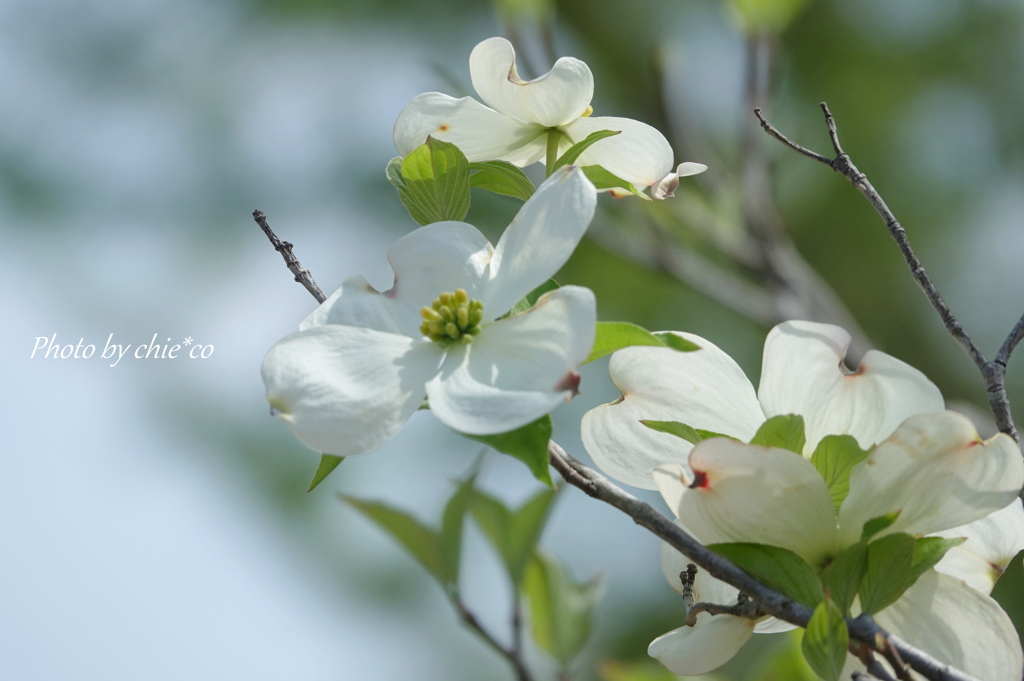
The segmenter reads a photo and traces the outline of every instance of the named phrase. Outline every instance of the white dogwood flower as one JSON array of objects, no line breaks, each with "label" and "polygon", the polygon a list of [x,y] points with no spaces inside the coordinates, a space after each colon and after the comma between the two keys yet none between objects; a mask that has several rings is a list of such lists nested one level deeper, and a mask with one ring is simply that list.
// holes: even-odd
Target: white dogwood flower
[{"label": "white dogwood flower", "polygon": [[584,446],[597,465],[610,476],[635,487],[654,489],[652,472],[656,465],[670,462],[685,463],[693,445],[682,439],[649,429],[640,420],[676,421],[701,429],[749,441],[763,422],[773,416],[798,413],[805,419],[806,439],[804,454],[808,458],[825,435],[851,434],[865,450],[888,437],[903,420],[915,414],[943,411],[945,405],[940,392],[920,371],[885,353],[869,350],[856,371],[847,372],[842,363],[851,337],[840,327],[794,320],[774,327],[765,340],[761,378],[757,393],[736,362],[708,340],[686,333],[677,334],[696,343],[702,349],[682,354],[667,348],[632,347],[614,352],[609,365],[610,378],[623,394],[618,401],[590,410],[583,418],[581,427]]},{"label": "white dogwood flower", "polygon": [[[981,560],[952,557],[944,570],[928,570],[897,601],[873,615],[879,625],[931,655],[978,678],[994,681],[1018,681],[1024,671],[1024,656],[1012,622],[985,590],[970,586],[992,573],[987,558],[1020,547],[1020,540],[997,538],[996,533],[1019,521],[1020,503],[1015,497],[1024,483],[1024,461],[1015,442],[1003,433],[983,442],[968,419],[950,411],[912,416],[851,471],[849,493],[836,515],[828,489],[817,469],[809,461],[786,450],[748,445],[725,438],[706,439],[694,447],[688,459],[692,477],[678,464],[659,465],[654,477],[664,498],[677,514],[679,524],[702,543],[749,542],[781,547],[794,551],[818,572],[840,552],[858,542],[866,521],[897,511],[896,521],[874,537],[900,532],[918,536],[936,533],[949,537],[974,526],[974,544],[969,550]],[[653,641],[648,651],[676,674],[703,674],[728,660],[751,637],[755,624],[730,615],[714,616],[698,615],[697,625],[674,630]],[[663,572],[674,587],[685,558],[667,546],[662,553]],[[735,602],[737,591],[719,583],[710,590],[720,603]],[[851,672],[859,663],[851,655],[848,665]]]},{"label": "white dogwood flower", "polygon": [[[405,156],[424,143],[428,136],[457,145],[470,161],[502,160],[524,167],[539,161],[547,154],[550,134],[558,134],[557,151],[559,155],[594,132],[610,130],[622,133],[602,140],[589,147],[576,163],[581,166],[598,165],[639,188],[655,185],[664,180],[670,183],[674,154],[665,137],[653,127],[632,119],[616,117],[591,117],[594,86],[592,73],[584,62],[570,57],[560,58],[548,73],[531,81],[523,81],[517,73],[513,45],[503,38],[495,37],[483,41],[474,48],[469,59],[472,84],[484,105],[469,96],[459,99],[435,92],[418,95],[402,110],[394,126],[394,144],[400,155]],[[694,171],[699,163],[685,168]]]},{"label": "white dogwood flower", "polygon": [[506,432],[536,420],[575,394],[579,378],[574,369],[588,358],[595,336],[596,308],[591,290],[569,285],[544,294],[527,312],[503,318],[521,298],[553,276],[571,255],[595,213],[596,190],[578,168],[566,167],[553,174],[523,206],[494,248],[474,226],[460,222],[440,222],[421,227],[394,243],[387,255],[395,275],[393,288],[381,294],[360,277],[349,278],[300,325],[300,330],[277,343],[264,358],[262,373],[272,411],[282,418],[303,442],[321,452],[348,457],[371,451],[388,441],[428,397],[431,410],[444,424],[466,434],[485,435]]}]

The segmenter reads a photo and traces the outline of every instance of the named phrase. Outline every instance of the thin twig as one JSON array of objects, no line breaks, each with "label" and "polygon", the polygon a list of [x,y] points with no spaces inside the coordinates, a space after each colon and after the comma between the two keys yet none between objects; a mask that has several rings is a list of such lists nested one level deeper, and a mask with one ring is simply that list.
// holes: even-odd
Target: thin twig
[{"label": "thin twig", "polygon": [[695,564],[689,563],[685,571],[681,572],[679,576],[682,586],[682,595],[685,611],[688,617],[691,610],[694,606],[695,596],[693,592],[693,588],[697,572],[697,568]]},{"label": "thin twig", "polygon": [[512,642],[511,651],[516,658],[521,660],[523,647],[523,624],[522,611],[520,597],[517,589],[513,595],[514,603],[513,603],[511,624],[512,626]]},{"label": "thin twig", "polygon": [[320,304],[327,300],[325,295],[313,279],[311,273],[304,268],[293,253],[293,244],[279,239],[268,224],[265,214],[259,210],[255,210],[252,217],[262,229],[274,247],[282,256],[289,270],[293,273],[295,280],[303,285]]},{"label": "thin twig", "polygon": [[866,667],[869,674],[880,681],[896,681],[880,662],[872,657]]},{"label": "thin twig", "polygon": [[902,659],[899,653],[891,644],[891,642],[888,642],[883,646],[882,653],[895,671],[897,678],[901,681],[911,681],[912,678],[906,664]]},{"label": "thin twig", "polygon": [[1000,349],[997,355],[995,362],[1000,365],[1005,369],[1008,363],[1010,356],[1019,342],[1024,338],[1024,315],[1013,328]]},{"label": "thin twig", "polygon": [[532,681],[532,677],[521,656],[521,651],[503,646],[490,632],[486,630],[475,616],[457,596],[452,596],[452,602],[462,621],[493,649],[504,657],[514,669],[518,681]]},{"label": "thin twig", "polygon": [[[653,508],[615,485],[602,475],[571,456],[554,441],[549,441],[549,456],[552,466],[562,474],[565,481],[579,488],[587,494],[622,511],[637,523],[665,541],[711,575],[729,584],[750,597],[764,613],[805,628],[812,614],[811,609],[763,585],[722,556],[709,550],[673,522]],[[846,619],[850,636],[875,651],[889,644],[914,669],[931,681],[976,681],[973,677],[940,662],[929,655],[881,629],[869,616]]]},{"label": "thin twig", "polygon": [[712,615],[730,615],[747,619],[756,620],[765,615],[757,605],[756,601],[746,598],[742,593],[739,601],[732,605],[725,605],[703,602],[698,602],[690,608],[685,621],[686,626],[695,626],[699,613],[706,612]]},{"label": "thin twig", "polygon": [[913,277],[939,316],[947,331],[976,365],[982,375],[989,397],[989,403],[999,429],[1019,442],[1019,437],[1013,422],[1009,401],[1005,388],[1005,369],[1010,353],[1024,335],[1024,318],[1014,327],[994,362],[988,360],[946,304],[912,248],[904,229],[865,174],[858,169],[841,147],[835,121],[826,103],[820,105],[823,110],[828,131],[836,157],[830,158],[805,148],[789,139],[768,122],[759,108],[753,111],[766,132],[793,150],[828,166],[848,179],[861,194],[865,196],[882,219],[904,258]]}]

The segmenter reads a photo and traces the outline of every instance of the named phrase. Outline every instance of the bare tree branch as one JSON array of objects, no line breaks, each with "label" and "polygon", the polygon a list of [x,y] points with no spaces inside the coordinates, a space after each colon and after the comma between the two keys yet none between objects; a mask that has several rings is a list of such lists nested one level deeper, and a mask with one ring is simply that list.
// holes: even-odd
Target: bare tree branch
[{"label": "bare tree branch", "polygon": [[279,239],[270,227],[263,212],[256,209],[253,213],[253,218],[262,229],[274,247],[282,256],[289,270],[293,273],[295,280],[303,285],[320,304],[327,300],[325,295],[313,279],[311,273],[302,267],[301,264],[293,253],[293,244]]},{"label": "bare tree branch", "polygon": [[1012,330],[994,362],[988,360],[948,307],[913,250],[905,231],[880,195],[867,178],[854,164],[841,147],[835,122],[825,102],[821,105],[836,158],[830,158],[796,144],[772,126],[757,108],[754,112],[766,132],[793,150],[828,166],[848,179],[859,192],[864,195],[881,217],[904,258],[914,278],[939,316],[946,329],[976,365],[982,375],[989,397],[989,404],[1000,431],[1009,435],[1019,442],[1019,436],[1013,422],[1009,401],[1005,388],[1005,376],[1006,364],[1015,346],[1024,335],[1024,317]]},{"label": "bare tree branch", "polygon": [[[513,668],[518,681],[532,681],[532,677],[522,658],[521,649],[517,641],[511,648],[507,648],[503,645],[486,629],[482,625],[476,617],[457,596],[452,596],[452,602],[462,621],[493,649],[504,657]],[[514,630],[521,628],[514,622]],[[514,637],[518,640],[519,634],[513,633]]]},{"label": "bare tree branch", "polygon": [[[587,495],[609,504],[631,517],[634,521],[671,545],[713,576],[731,585],[754,600],[763,612],[801,627],[806,627],[812,613],[811,609],[763,585],[723,557],[709,550],[673,522],[653,508],[615,485],[602,475],[566,453],[564,449],[552,440],[548,447],[550,462],[566,481],[584,491]],[[931,681],[978,681],[972,677],[943,663],[880,628],[869,615],[846,620],[850,636],[872,650],[883,652],[887,648],[894,650],[915,670]]]},{"label": "bare tree branch", "polygon": [[1008,363],[1010,356],[1019,342],[1024,338],[1024,317],[1023,315],[1011,331],[998,353],[995,362],[999,364],[1005,369]]},{"label": "bare tree branch", "polygon": [[694,626],[700,613],[707,612],[713,615],[730,615],[755,620],[763,617],[766,613],[762,612],[755,601],[744,597],[741,593],[740,601],[732,605],[725,605],[703,602],[696,603],[689,609],[685,622],[686,626]]}]

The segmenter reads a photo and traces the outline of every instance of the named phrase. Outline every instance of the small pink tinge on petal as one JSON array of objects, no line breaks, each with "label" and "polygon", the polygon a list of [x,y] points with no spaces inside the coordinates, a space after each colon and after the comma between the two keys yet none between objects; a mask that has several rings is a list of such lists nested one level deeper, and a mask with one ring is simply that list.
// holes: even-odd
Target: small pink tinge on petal
[{"label": "small pink tinge on petal", "polygon": [[569,391],[570,395],[566,399],[567,402],[580,394],[579,387],[581,376],[575,370],[570,370],[555,384],[554,389],[556,392]]}]

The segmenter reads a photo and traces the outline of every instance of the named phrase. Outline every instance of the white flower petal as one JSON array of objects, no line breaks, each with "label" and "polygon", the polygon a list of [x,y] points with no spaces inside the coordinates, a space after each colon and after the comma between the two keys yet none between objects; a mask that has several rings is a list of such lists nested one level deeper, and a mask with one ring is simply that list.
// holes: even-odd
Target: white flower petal
[{"label": "white flower petal", "polygon": [[396,433],[422,403],[425,381],[437,371],[441,353],[435,344],[411,339],[405,336],[356,327],[327,324],[289,335],[273,346],[264,359],[261,371],[270,405],[304,443],[320,452],[346,457],[366,453],[384,444]]},{"label": "white flower petal", "polygon": [[659,464],[653,471],[653,478],[656,486],[673,515],[675,515],[685,489],[692,483],[692,472],[686,470],[683,465],[676,463]]},{"label": "white flower petal", "polygon": [[576,162],[580,165],[600,165],[613,174],[639,187],[651,186],[663,179],[672,169],[674,154],[666,138],[656,129],[644,123],[632,119],[616,117],[588,117],[575,120],[563,128],[574,143],[578,143],[594,132],[605,130],[621,131],[620,134],[600,140],[588,148]]},{"label": "white flower petal", "polygon": [[589,68],[584,62],[570,57],[559,58],[548,73],[532,81],[524,82],[519,78],[515,65],[515,54],[512,44],[503,38],[495,37],[481,42],[474,48],[469,61],[473,86],[484,102],[495,110],[524,122],[532,122],[548,128],[565,124],[582,115],[589,105],[593,95],[593,77]]},{"label": "white flower petal", "polygon": [[966,542],[950,550],[936,566],[936,570],[960,579],[985,594],[991,593],[995,583],[1018,553],[1024,549],[1024,508],[1020,499],[1016,499],[1008,506],[972,523],[936,533],[939,536],[947,538],[967,537]]},{"label": "white flower petal", "polygon": [[784,633],[800,627],[774,617],[769,617],[758,621],[755,627],[754,633],[759,634],[771,634]]},{"label": "white flower petal", "polygon": [[840,367],[850,340],[849,334],[839,327],[803,321],[790,321],[776,326],[769,334],[764,345],[763,368],[758,394],[766,416],[794,413],[804,417],[807,437],[805,455],[810,455],[822,437],[828,435],[849,434],[854,436],[862,447],[867,448],[885,439],[909,416],[944,410],[944,403],[940,392],[921,372],[895,358],[877,351],[868,351],[856,372],[846,375]]},{"label": "white flower petal", "polygon": [[613,382],[622,393],[621,399],[591,410],[584,415],[581,426],[582,443],[594,461],[607,475],[632,486],[648,489],[656,488],[651,472],[661,463],[671,462],[684,464],[693,445],[677,437],[652,430],[641,424],[641,420],[679,421],[693,427],[748,440],[756,433],[764,418],[752,386],[738,365],[725,353],[709,341],[691,334],[676,333],[681,337],[697,344],[702,349],[690,352],[680,352],[669,348],[647,347],[630,347],[613,353],[608,370]]},{"label": "white flower petal", "polygon": [[694,627],[684,626],[660,636],[649,645],[648,654],[657,659],[674,674],[687,676],[705,674],[728,662],[743,646],[753,634],[754,622],[748,619],[727,615],[713,616],[705,612],[698,614]]},{"label": "white flower petal", "polygon": [[393,138],[396,150],[404,157],[423,144],[428,136],[457,145],[470,162],[496,160],[504,160],[522,167],[539,161],[546,152],[546,136],[543,128],[514,120],[483,105],[470,97],[458,99],[439,93],[423,93],[410,101],[399,115],[394,127]]},{"label": "white flower petal", "polygon": [[943,662],[985,681],[1020,681],[1024,667],[1024,661],[1019,638],[1009,618],[994,600],[952,577],[929,570],[894,604],[874,616],[880,626]]},{"label": "white flower petal", "polygon": [[491,261],[490,280],[482,297],[487,317],[494,318],[502,315],[512,308],[522,297],[554,276],[572,254],[586,230],[594,214],[597,200],[595,188],[579,168],[563,167],[546,180],[522,207],[497,244]]},{"label": "white flower petal", "polygon": [[579,379],[574,369],[586,359],[593,344],[596,322],[596,304],[592,291],[581,287],[566,286],[543,295],[528,312],[486,325],[469,346],[458,344],[450,348],[439,375],[427,383],[426,388],[432,410],[439,420],[455,430],[470,434],[483,435],[507,432],[536,420],[573,396]]},{"label": "white flower petal", "polygon": [[867,459],[853,468],[850,478],[850,493],[838,511],[842,546],[848,546],[859,540],[864,522],[897,510],[901,513],[895,523],[877,536],[898,532],[926,534],[942,531],[978,520],[1010,504],[1024,484],[1024,466],[1018,446],[1008,435],[1000,434],[983,443],[971,422],[964,416],[949,411],[910,417],[889,438],[874,449]]},{"label": "white flower petal", "polygon": [[812,464],[802,457],[787,450],[749,445],[724,438],[704,440],[695,446],[688,459],[694,474],[694,486],[683,489],[678,511],[679,520],[701,543],[748,542],[773,545],[794,551],[813,567],[820,567],[826,559],[835,555],[837,536],[833,503],[822,478]]},{"label": "white flower petal", "polygon": [[[466,223],[449,221],[430,224],[419,228],[396,241],[388,251],[387,258],[395,274],[393,287],[385,295],[418,316],[421,307],[429,305],[442,292],[452,292],[460,288],[465,289],[470,298],[481,298],[484,293],[486,273],[493,254],[493,247],[475,227]],[[492,311],[485,309],[485,315]]]},{"label": "white flower petal", "polygon": [[393,299],[377,291],[361,275],[349,278],[317,308],[299,324],[300,331],[313,327],[329,324],[356,326],[384,332],[404,335],[417,338],[421,336],[418,329],[421,319],[415,310],[399,304]]},{"label": "white flower petal", "polygon": [[679,178],[699,174],[707,170],[707,166],[703,164],[691,162],[685,162],[679,164],[675,172],[667,175],[651,187],[651,197],[658,200],[662,200],[674,196],[674,191],[679,187]]}]

